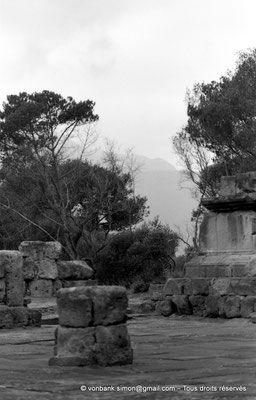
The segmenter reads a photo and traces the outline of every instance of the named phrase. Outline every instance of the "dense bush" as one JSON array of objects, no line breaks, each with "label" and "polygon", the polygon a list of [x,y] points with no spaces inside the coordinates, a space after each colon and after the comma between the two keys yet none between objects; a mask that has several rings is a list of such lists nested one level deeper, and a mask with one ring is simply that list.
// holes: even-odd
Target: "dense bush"
[{"label": "dense bush", "polygon": [[173,267],[175,252],[178,246],[178,237],[176,233],[171,230],[169,226],[163,224],[156,218],[153,222],[145,223],[140,227],[132,231],[126,231],[115,235],[109,240],[108,244],[97,256],[95,262],[96,276],[99,282],[103,284],[120,284],[129,287],[135,283],[144,288],[151,282],[159,283],[165,281],[166,277],[166,272],[171,270]]}]

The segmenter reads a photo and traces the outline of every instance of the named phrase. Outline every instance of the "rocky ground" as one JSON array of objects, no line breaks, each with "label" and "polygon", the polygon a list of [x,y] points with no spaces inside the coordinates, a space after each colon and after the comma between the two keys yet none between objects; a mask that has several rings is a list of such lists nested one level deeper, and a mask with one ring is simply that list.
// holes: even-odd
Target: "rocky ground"
[{"label": "rocky ground", "polygon": [[[175,315],[165,318],[152,313],[132,312],[133,307],[138,307],[147,295],[136,295],[131,298],[130,305],[131,310],[128,321],[128,328],[134,352],[134,361],[132,365],[113,367],[48,367],[48,359],[53,356],[54,334],[55,326],[49,324],[56,315],[54,302],[46,300],[43,309],[44,323],[41,328],[19,328],[11,330],[0,330],[0,400],[56,400],[109,399],[115,398],[121,400],[131,397],[135,399],[203,399],[248,399],[252,400],[256,398],[256,326],[246,319],[213,319]],[[40,301],[38,300],[32,304],[40,308]]]}]

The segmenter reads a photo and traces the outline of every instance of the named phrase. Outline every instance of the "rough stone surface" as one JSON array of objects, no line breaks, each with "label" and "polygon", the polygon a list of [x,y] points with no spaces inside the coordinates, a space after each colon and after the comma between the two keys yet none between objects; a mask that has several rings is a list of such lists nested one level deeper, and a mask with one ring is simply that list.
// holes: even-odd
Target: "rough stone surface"
[{"label": "rough stone surface", "polygon": [[4,303],[5,301],[5,296],[6,286],[5,281],[6,280],[2,279],[0,281],[0,303]]},{"label": "rough stone surface", "polygon": [[241,297],[239,296],[228,296],[224,304],[224,311],[225,315],[227,318],[231,318],[240,317],[240,311],[241,301]]},{"label": "rough stone surface", "polygon": [[[19,249],[22,254],[23,258],[23,271],[25,280],[30,280],[39,278],[55,280],[58,276],[58,271],[56,262],[59,258],[61,253],[61,244],[58,242],[29,241],[28,241],[20,243]],[[40,295],[44,295],[43,291]]]},{"label": "rough stone surface", "polygon": [[128,301],[125,288],[118,286],[107,286],[83,287],[82,287],[60,289],[57,296],[58,309],[60,321],[60,325],[76,327],[86,327],[90,325],[109,325],[124,322],[126,319],[126,312],[128,304]]},{"label": "rough stone surface", "polygon": [[244,295],[256,295],[256,278],[243,278],[237,279],[233,278],[230,282],[227,293],[233,295],[231,294]]},{"label": "rough stone surface", "polygon": [[22,253],[23,257],[30,257],[35,260],[38,260],[46,258],[58,260],[60,256],[61,252],[61,244],[58,242],[30,241],[25,241],[21,243],[19,247],[19,251]]},{"label": "rough stone surface", "polygon": [[83,365],[90,365],[95,362],[94,357],[95,335],[96,327],[82,328],[70,328],[59,326],[58,325],[56,339],[57,353],[58,357],[77,357],[85,360],[84,361]]},{"label": "rough stone surface", "polygon": [[254,308],[256,305],[256,296],[247,296],[241,299],[241,312],[240,310],[241,317],[246,318],[248,318],[251,313],[254,312]]},{"label": "rough stone surface", "polygon": [[0,309],[0,329],[9,329],[18,327],[33,326],[41,326],[41,312],[29,309],[25,307],[9,307],[1,304]]},{"label": "rough stone surface", "polygon": [[93,277],[94,273],[93,269],[84,261],[79,260],[75,260],[73,261],[59,261],[58,264],[58,273],[59,279],[68,280],[83,280],[90,279]]},{"label": "rough stone surface", "polygon": [[207,297],[202,295],[193,295],[189,296],[189,302],[191,303],[194,315],[203,316],[205,316],[206,313],[205,308],[205,302]]},{"label": "rough stone surface", "polygon": [[238,174],[234,176],[225,176],[221,177],[220,190],[220,196],[225,197],[241,195],[243,194],[256,193],[256,174],[253,170],[252,172],[249,172]]},{"label": "rough stone surface", "polygon": [[13,322],[14,326],[27,326],[28,324],[29,318],[29,314],[27,308],[23,307],[10,307],[9,309],[13,319]]},{"label": "rough stone surface", "polygon": [[209,292],[209,285],[208,280],[201,278],[195,278],[191,279],[187,279],[184,289],[184,294],[193,295],[207,295]]},{"label": "rough stone surface", "polygon": [[28,309],[27,308],[28,312],[28,325],[30,326],[41,327],[42,315],[40,310]]},{"label": "rough stone surface", "polygon": [[29,284],[29,288],[32,297],[40,297],[44,296],[47,297],[51,297],[53,294],[53,281],[48,279],[34,279],[36,280],[32,280]]},{"label": "rough stone surface", "polygon": [[14,324],[13,317],[10,311],[10,307],[4,305],[0,305],[0,328],[3,328],[8,329],[13,328]]},{"label": "rough stone surface", "polygon": [[38,277],[44,279],[49,279],[54,280],[58,278],[58,273],[57,264],[55,260],[47,259],[42,259],[44,260],[36,261],[35,260],[35,264],[37,271],[38,269]]},{"label": "rough stone surface", "polygon": [[227,278],[215,278],[211,280],[210,284],[210,288],[209,293],[213,295],[224,295],[228,293],[230,287],[230,283],[231,279]]},{"label": "rough stone surface", "polygon": [[120,286],[98,286],[90,288],[93,305],[93,325],[109,325],[126,321],[126,313],[128,305],[128,300],[125,288]]},{"label": "rough stone surface", "polygon": [[166,283],[164,287],[164,294],[167,295],[180,295],[184,294],[184,290],[187,279],[185,278],[169,278]]},{"label": "rough stone surface", "polygon": [[119,325],[105,326],[96,326],[96,334],[95,355],[97,364],[104,366],[111,365],[120,365],[131,364],[133,360],[133,352],[130,346],[130,339],[127,330],[126,324],[117,324]]},{"label": "rough stone surface", "polygon": [[59,324],[63,326],[76,327],[87,327],[92,324],[93,320],[92,309],[92,300],[90,296],[90,287],[81,287],[79,288],[64,288],[59,290],[57,294],[57,302],[59,318]]},{"label": "rough stone surface", "polygon": [[166,317],[167,317],[174,313],[176,309],[175,310],[175,306],[170,296],[166,296],[166,298],[165,299],[158,302],[157,301],[156,308],[156,312]]},{"label": "rough stone surface", "polygon": [[191,315],[193,313],[192,306],[190,303],[187,295],[173,295],[172,298],[172,302],[174,303],[179,314]]},{"label": "rough stone surface", "polygon": [[23,275],[22,264],[23,266],[23,261],[21,253],[18,251],[10,251],[2,250],[0,253],[0,265],[4,266],[5,276],[5,283],[6,287],[5,291],[6,295],[5,303],[9,306],[23,306],[24,288],[25,290]]},{"label": "rough stone surface", "polygon": [[210,295],[206,297],[205,303],[205,307],[206,315],[212,317],[225,317],[224,306],[226,298],[226,296],[214,295]]}]

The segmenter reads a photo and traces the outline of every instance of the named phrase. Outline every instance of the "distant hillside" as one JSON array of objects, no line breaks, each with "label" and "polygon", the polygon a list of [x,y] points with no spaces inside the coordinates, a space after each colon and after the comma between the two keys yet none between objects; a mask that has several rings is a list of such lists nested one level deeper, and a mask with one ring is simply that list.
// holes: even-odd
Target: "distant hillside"
[{"label": "distant hillside", "polygon": [[162,159],[152,159],[142,156],[137,156],[138,163],[142,165],[141,170],[136,181],[136,193],[147,197],[150,208],[150,215],[148,219],[152,220],[157,215],[159,215],[161,221],[169,224],[171,228],[175,230],[175,225],[178,225],[183,232],[186,228],[186,224],[190,222],[191,214],[192,209],[196,207],[197,204],[195,200],[191,198],[189,190],[180,188],[180,172],[177,171],[173,165]]}]

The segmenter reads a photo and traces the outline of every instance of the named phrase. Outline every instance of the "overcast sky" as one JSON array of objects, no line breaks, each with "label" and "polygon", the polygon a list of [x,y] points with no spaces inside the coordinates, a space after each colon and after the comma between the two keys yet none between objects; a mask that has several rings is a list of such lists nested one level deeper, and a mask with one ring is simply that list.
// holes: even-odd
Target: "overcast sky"
[{"label": "overcast sky", "polygon": [[1,105],[8,94],[16,94],[22,91],[32,92],[47,89],[80,100],[90,99],[96,102],[95,111],[101,116],[98,128],[101,135],[115,140],[124,148],[133,148],[135,153],[154,158],[162,158],[173,163],[174,157],[171,147],[171,138],[186,122],[186,109],[185,98],[186,88],[190,88],[197,82],[216,80],[228,70],[234,67],[238,51],[256,47],[256,0],[75,0],[0,0],[0,47],[1,51],[0,74],[0,99]]}]

